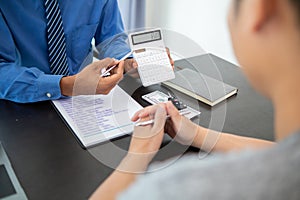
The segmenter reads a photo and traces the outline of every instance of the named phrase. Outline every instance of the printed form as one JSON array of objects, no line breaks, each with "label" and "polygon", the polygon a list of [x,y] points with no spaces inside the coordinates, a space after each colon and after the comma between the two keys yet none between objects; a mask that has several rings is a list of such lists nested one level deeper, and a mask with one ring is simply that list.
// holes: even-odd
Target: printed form
[{"label": "printed form", "polygon": [[54,105],[73,132],[78,138],[84,147],[88,147],[132,132],[135,124],[130,120],[134,113],[142,109],[142,106],[140,105],[122,89],[118,85],[107,95],[86,95],[52,101]]}]

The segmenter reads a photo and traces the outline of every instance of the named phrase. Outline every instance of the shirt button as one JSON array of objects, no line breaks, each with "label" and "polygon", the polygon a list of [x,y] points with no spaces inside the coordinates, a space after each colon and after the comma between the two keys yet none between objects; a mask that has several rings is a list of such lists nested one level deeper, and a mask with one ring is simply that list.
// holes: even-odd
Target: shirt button
[{"label": "shirt button", "polygon": [[46,95],[49,99],[50,98],[53,96],[49,93],[46,93]]}]

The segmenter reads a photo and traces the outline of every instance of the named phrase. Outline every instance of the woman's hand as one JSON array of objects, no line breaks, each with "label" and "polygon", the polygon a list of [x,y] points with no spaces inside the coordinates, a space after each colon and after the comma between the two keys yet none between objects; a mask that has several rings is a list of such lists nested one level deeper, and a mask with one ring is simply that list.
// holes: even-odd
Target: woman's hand
[{"label": "woman's hand", "polygon": [[[192,145],[196,147],[199,147],[194,142],[199,130],[199,126],[193,123],[193,122],[181,115],[174,105],[173,106],[172,102],[167,102],[164,106],[169,118],[166,122],[165,128],[165,132],[167,133],[178,142],[183,145]],[[135,121],[139,118],[142,118],[148,115],[149,115],[149,113],[153,112],[153,107],[150,106],[141,111],[137,113],[133,116],[132,120]]]},{"label": "woman's hand", "polygon": [[138,118],[142,121],[154,120],[153,124],[148,125],[144,126],[136,126],[134,130],[132,138],[129,149],[129,153],[138,154],[155,154],[159,149],[162,142],[164,132],[164,128],[166,120],[166,112],[165,108],[163,104],[152,106],[148,113],[142,117]]},{"label": "woman's hand", "polygon": [[151,161],[158,151],[161,145],[163,139],[165,122],[166,122],[166,111],[163,105],[157,105],[150,108],[152,109],[148,113],[148,114],[141,118],[136,118],[142,121],[154,120],[153,124],[151,124],[144,126],[136,126],[133,133],[129,149],[127,154],[119,166],[118,170],[133,173],[140,173],[145,171]]}]

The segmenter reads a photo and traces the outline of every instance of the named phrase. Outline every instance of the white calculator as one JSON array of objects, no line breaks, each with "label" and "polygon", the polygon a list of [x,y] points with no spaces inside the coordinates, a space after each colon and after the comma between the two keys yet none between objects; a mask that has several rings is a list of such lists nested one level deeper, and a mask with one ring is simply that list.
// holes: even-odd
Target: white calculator
[{"label": "white calculator", "polygon": [[164,43],[161,29],[154,29],[152,30],[133,33],[129,35],[129,39],[131,48],[133,52],[133,55],[137,62],[138,66],[138,70],[142,83],[145,87],[163,82],[169,80],[174,79],[175,75],[168,56]]}]

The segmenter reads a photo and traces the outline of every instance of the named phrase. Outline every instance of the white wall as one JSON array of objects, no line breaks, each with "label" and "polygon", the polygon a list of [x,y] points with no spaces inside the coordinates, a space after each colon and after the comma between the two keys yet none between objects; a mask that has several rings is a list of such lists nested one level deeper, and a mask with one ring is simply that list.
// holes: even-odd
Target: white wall
[{"label": "white wall", "polygon": [[227,23],[227,13],[231,0],[147,0],[146,17],[146,27],[159,27],[177,32],[186,36],[195,42],[208,52],[212,53],[234,63],[237,63],[236,59],[233,53]]}]

